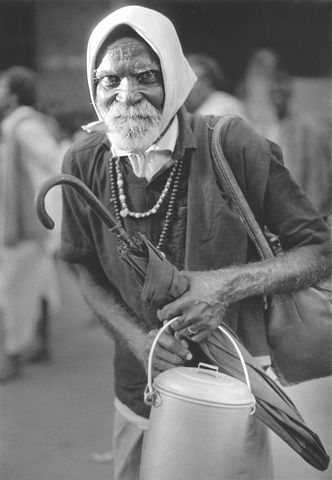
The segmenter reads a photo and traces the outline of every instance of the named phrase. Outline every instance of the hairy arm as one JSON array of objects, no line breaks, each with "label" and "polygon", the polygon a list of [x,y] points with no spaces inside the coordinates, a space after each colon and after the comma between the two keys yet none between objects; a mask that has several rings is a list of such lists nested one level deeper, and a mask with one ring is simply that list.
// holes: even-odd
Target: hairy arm
[{"label": "hairy arm", "polygon": [[[217,328],[228,306],[246,298],[271,294],[288,293],[310,286],[327,276],[331,271],[331,248],[326,225],[319,217],[307,198],[291,177],[288,171],[282,164],[282,152],[277,145],[263,139],[244,122],[235,118],[221,140],[223,145],[226,157],[239,177],[237,180],[242,188],[246,188],[246,196],[254,214],[260,215],[260,220],[273,234],[278,236],[285,253],[269,260],[254,262],[239,266],[222,268],[214,271],[194,272],[183,272],[189,283],[189,290],[180,298],[163,308],[158,314],[159,318],[164,321],[180,315],[180,319],[171,326],[176,330],[185,333],[189,326],[192,332],[199,331],[191,339],[196,342],[201,341]],[[260,214],[257,206],[261,201],[263,210]],[[266,186],[263,190],[266,174]]]},{"label": "hairy arm", "polygon": [[[99,267],[80,265],[75,265],[79,276],[81,289],[85,300],[108,334],[125,349],[132,353],[147,371],[148,358],[152,343],[157,333],[157,329],[149,332],[147,328],[127,306],[110,284],[104,274]],[[153,376],[162,371],[184,363],[192,357],[186,345],[175,339],[173,335],[165,332],[161,337],[155,350],[153,368]]]},{"label": "hairy arm", "polygon": [[329,275],[331,271],[331,251],[330,242],[319,245],[304,246],[289,251],[282,255],[270,260],[262,261],[240,266],[204,272],[183,272],[190,284],[189,290],[180,298],[164,307],[159,313],[159,319],[167,320],[179,315],[180,319],[171,326],[176,330],[185,330],[189,325],[192,331],[199,331],[192,337],[193,341],[199,342],[211,333],[219,324],[223,317],[225,311],[229,305],[249,297],[272,294],[289,293],[309,286],[316,283]]}]

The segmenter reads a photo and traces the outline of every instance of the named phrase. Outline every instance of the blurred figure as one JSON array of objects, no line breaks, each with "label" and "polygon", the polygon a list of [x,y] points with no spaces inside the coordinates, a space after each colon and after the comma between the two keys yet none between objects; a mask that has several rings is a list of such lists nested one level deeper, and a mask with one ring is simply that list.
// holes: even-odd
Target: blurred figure
[{"label": "blurred figure", "polygon": [[239,86],[237,89],[237,94],[244,106],[246,111],[246,117],[249,122],[259,133],[268,138],[268,129],[277,122],[277,116],[271,101],[271,84],[278,66],[279,60],[275,52],[265,48],[261,48],[254,51],[249,58]]},{"label": "blurred figure", "polygon": [[48,334],[48,327],[49,316],[58,299],[58,288],[54,257],[54,240],[52,234],[43,228],[35,213],[34,198],[40,184],[52,175],[59,173],[59,154],[54,121],[36,110],[36,73],[19,65],[0,73],[0,114],[1,124],[0,147],[0,256],[1,265],[0,274],[0,317],[2,344],[3,349],[0,376],[1,383],[17,377],[21,370],[23,353],[31,361],[46,361],[49,355]]},{"label": "blurred figure", "polygon": [[283,151],[284,162],[294,178],[309,198],[318,211],[324,216],[331,216],[331,195],[332,187],[331,156],[331,140],[328,126],[311,117],[301,115],[292,108],[292,104],[294,80],[290,74],[284,70],[278,70],[273,77],[270,92],[271,102],[278,120],[268,131],[269,138],[280,145]]},{"label": "blurred figure", "polygon": [[224,91],[225,87],[225,76],[218,62],[213,58],[205,54],[189,54],[187,59],[192,69],[197,76],[197,80],[189,94],[185,103],[187,110],[192,113],[198,113],[204,115],[210,114],[219,115],[235,114],[240,116],[246,118],[245,110],[240,101],[234,96]]},{"label": "blurred figure", "polygon": [[328,126],[312,117],[302,115],[292,107],[294,84],[294,79],[282,66],[281,59],[275,51],[267,49],[258,49],[251,55],[240,86],[237,91],[246,108],[249,123],[262,135],[278,144],[282,148],[284,162],[294,178],[319,212],[324,216],[331,216],[331,149],[330,132]]}]

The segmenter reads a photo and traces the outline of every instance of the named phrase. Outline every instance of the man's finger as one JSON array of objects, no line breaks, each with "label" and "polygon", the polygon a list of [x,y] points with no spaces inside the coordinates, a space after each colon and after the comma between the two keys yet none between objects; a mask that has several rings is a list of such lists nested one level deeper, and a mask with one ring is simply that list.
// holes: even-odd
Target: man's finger
[{"label": "man's finger", "polygon": [[[187,346],[183,345],[180,341],[177,340],[172,336],[165,334],[160,337],[155,350],[155,356],[166,360],[172,363],[178,364],[177,357],[182,361],[187,361],[192,359],[192,355]],[[174,355],[174,357],[170,358]]]}]

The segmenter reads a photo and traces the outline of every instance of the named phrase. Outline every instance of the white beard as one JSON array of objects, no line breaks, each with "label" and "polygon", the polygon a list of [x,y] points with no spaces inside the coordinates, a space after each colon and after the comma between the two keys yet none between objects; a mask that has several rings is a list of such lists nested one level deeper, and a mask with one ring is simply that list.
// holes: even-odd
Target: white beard
[{"label": "white beard", "polygon": [[112,144],[116,149],[120,149],[127,152],[136,153],[143,153],[156,141],[160,133],[159,128],[161,117],[161,112],[156,109],[148,100],[145,99],[134,105],[129,107],[115,101],[110,107],[104,119],[108,130],[107,134]]}]

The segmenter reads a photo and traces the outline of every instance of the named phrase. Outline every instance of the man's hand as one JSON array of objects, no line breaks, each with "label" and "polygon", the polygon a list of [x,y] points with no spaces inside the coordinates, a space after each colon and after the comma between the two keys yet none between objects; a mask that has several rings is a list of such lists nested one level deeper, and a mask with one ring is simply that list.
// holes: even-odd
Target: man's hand
[{"label": "man's hand", "polygon": [[[167,329],[160,337],[155,347],[152,359],[152,378],[164,371],[182,365],[187,361],[191,360],[192,355],[188,349],[188,345],[186,341],[180,338],[175,338],[173,330]],[[159,330],[155,329],[148,333],[144,358],[144,366],[147,373],[148,370],[148,360],[154,338],[155,338]]]},{"label": "man's hand", "polygon": [[317,283],[331,272],[331,246],[329,242],[323,243],[325,244],[305,246],[290,250],[269,260],[253,262],[249,264],[211,271],[201,272],[180,272],[188,280],[189,286],[188,291],[175,301],[170,303],[158,312],[159,319],[164,321],[179,316],[178,321],[172,324],[172,328],[183,335],[188,336],[195,342],[200,342],[218,327],[228,305],[249,297],[275,294],[290,293]]},{"label": "man's hand", "polygon": [[222,275],[220,271],[196,272],[180,272],[188,280],[189,286],[189,290],[178,299],[168,304],[158,312],[159,319],[163,321],[179,316],[179,319],[171,325],[172,329],[198,343],[205,338],[218,327],[223,317],[228,304],[229,293],[231,290],[230,286],[234,277],[232,269],[228,270],[225,269]]}]

